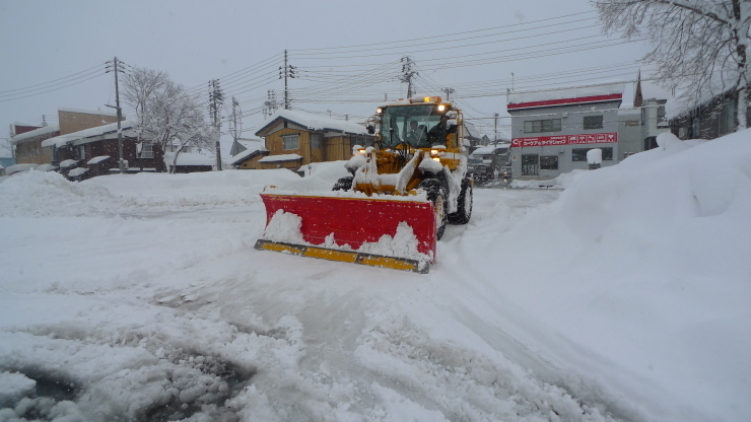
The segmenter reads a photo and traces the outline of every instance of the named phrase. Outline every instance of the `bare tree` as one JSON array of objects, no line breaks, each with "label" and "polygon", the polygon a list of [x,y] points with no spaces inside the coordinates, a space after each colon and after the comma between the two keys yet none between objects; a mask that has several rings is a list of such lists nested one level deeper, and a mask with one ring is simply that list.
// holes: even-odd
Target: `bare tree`
[{"label": "bare tree", "polygon": [[137,121],[135,128],[139,143],[149,143],[157,145],[165,152],[173,145],[172,163],[169,167],[173,173],[179,155],[187,146],[194,146],[203,149],[213,150],[213,142],[218,135],[207,119],[205,105],[200,102],[198,95],[191,95],[181,86],[173,82],[166,73],[143,68],[133,68],[124,81],[124,95],[126,102],[136,111]]},{"label": "bare tree", "polygon": [[669,88],[681,88],[689,103],[697,105],[708,98],[731,90],[738,100],[737,115],[738,130],[748,128],[747,115],[749,97],[749,68],[747,59],[749,43],[749,26],[751,22],[751,0],[602,0],[593,2],[598,11],[606,33],[621,32],[626,39],[635,39],[645,34],[655,47],[644,58],[646,62],[657,66],[656,78]]}]

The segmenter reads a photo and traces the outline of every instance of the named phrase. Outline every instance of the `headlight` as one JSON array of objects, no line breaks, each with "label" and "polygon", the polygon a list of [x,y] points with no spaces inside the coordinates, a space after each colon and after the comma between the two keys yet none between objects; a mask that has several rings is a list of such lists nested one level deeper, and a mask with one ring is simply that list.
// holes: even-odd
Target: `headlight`
[{"label": "headlight", "polygon": [[376,112],[377,114],[381,114],[382,112],[382,108],[378,107],[380,108],[377,108]]},{"label": "headlight", "polygon": [[434,157],[433,160],[439,162],[440,162],[440,158],[438,157]]},{"label": "headlight", "polygon": [[438,107],[438,111],[441,112],[445,111],[446,108],[445,105],[441,104]]},{"label": "headlight", "polygon": [[438,150],[434,149],[431,150],[431,155],[436,155],[440,152]]}]

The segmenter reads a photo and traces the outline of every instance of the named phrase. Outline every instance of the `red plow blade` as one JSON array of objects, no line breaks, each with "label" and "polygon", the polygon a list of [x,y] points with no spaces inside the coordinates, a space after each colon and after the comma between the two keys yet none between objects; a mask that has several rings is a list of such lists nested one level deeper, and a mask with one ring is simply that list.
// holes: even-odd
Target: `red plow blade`
[{"label": "red plow blade", "polygon": [[[271,250],[304,256],[420,272],[427,272],[429,264],[434,261],[436,248],[436,226],[433,205],[427,201],[411,200],[406,197],[395,199],[385,199],[366,197],[306,196],[263,193],[261,196],[265,204],[267,216],[267,233],[256,243],[256,249]],[[298,241],[290,241],[270,233],[270,224],[279,211],[297,216],[300,222]]]}]

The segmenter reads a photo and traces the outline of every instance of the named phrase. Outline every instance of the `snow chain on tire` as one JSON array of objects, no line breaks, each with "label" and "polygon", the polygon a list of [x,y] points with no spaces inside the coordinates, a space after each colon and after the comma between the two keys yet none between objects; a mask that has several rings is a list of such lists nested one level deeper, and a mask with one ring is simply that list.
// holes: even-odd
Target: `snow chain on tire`
[{"label": "snow chain on tire", "polygon": [[472,215],[473,197],[472,185],[468,179],[463,179],[461,187],[461,192],[457,202],[457,212],[448,215],[448,220],[450,224],[459,225],[468,223]]},{"label": "snow chain on tire", "polygon": [[444,233],[448,219],[446,211],[446,193],[440,181],[436,179],[428,179],[421,182],[419,186],[426,191],[428,200],[432,202],[436,211],[436,239],[440,240]]},{"label": "snow chain on tire", "polygon": [[351,176],[347,176],[339,179],[334,185],[332,189],[334,191],[347,191],[352,188],[353,177]]}]

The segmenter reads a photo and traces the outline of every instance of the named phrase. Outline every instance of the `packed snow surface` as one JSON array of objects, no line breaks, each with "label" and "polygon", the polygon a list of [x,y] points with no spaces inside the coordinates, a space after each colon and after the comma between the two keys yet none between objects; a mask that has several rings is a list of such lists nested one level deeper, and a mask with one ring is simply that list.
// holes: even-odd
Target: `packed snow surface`
[{"label": "packed snow surface", "polygon": [[254,251],[255,240],[263,235],[266,215],[259,194],[266,185],[325,191],[341,176],[342,163],[314,167],[304,179],[286,170],[100,176],[78,184],[53,173],[30,171],[0,180],[0,420],[109,421],[113,420],[342,421],[744,421],[751,412],[751,259],[751,132],[746,131],[708,142],[668,142],[659,148],[631,156],[616,166],[572,173],[558,183],[566,190],[476,189],[472,220],[466,226],[449,226],[438,246],[438,262],[425,275]]}]

